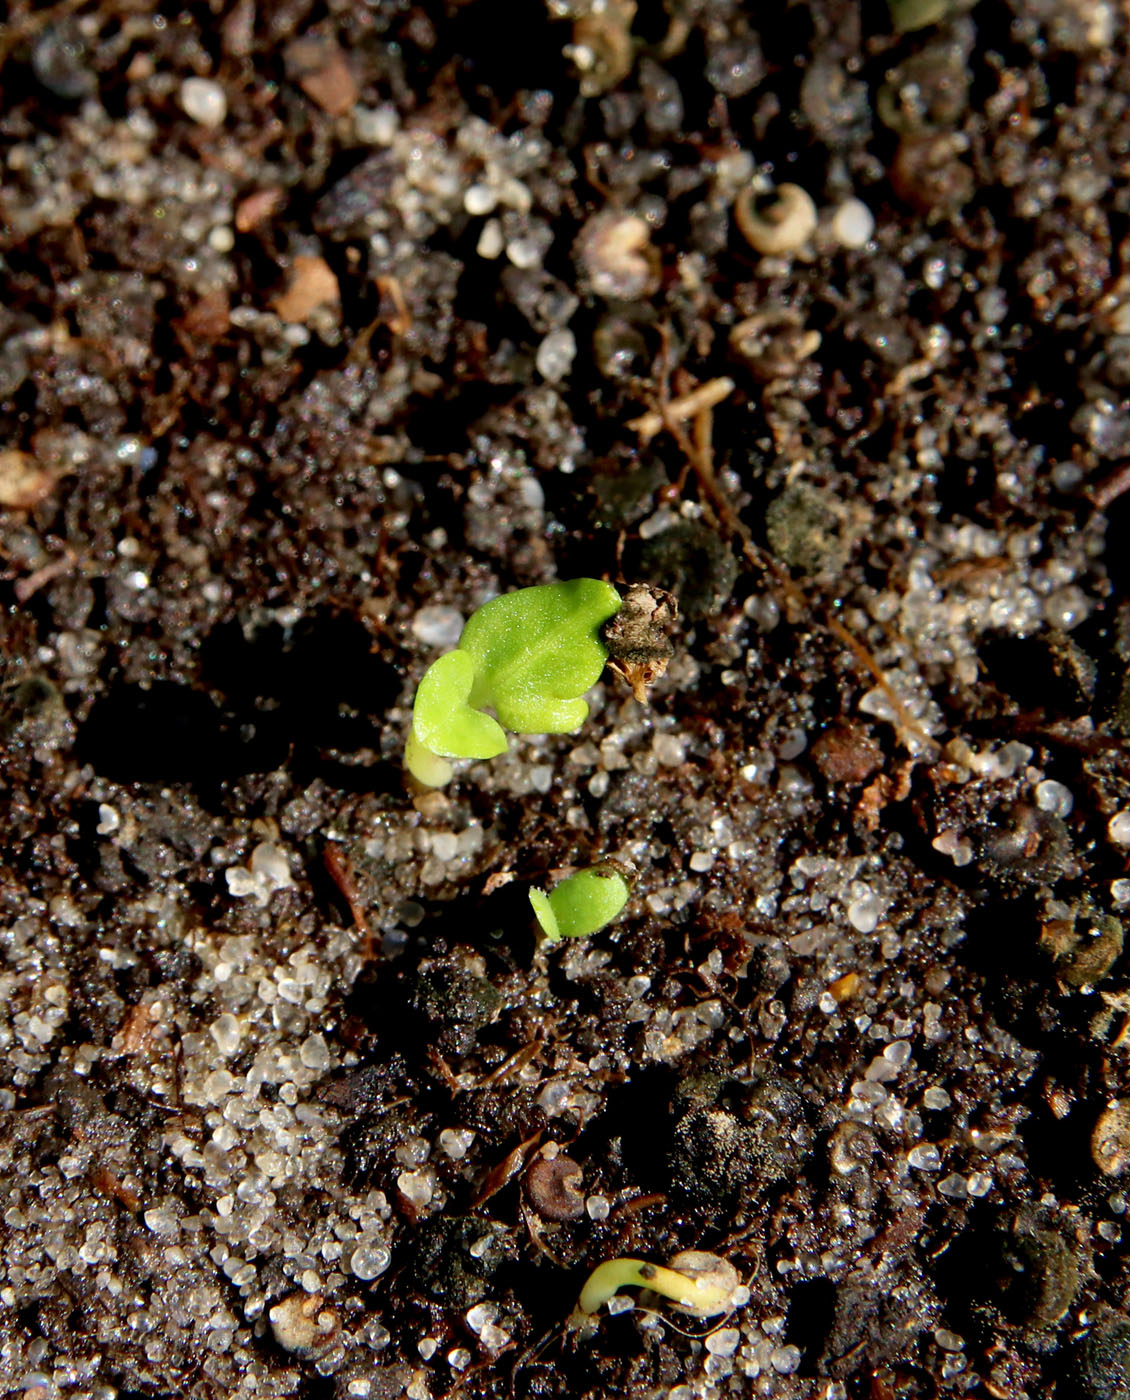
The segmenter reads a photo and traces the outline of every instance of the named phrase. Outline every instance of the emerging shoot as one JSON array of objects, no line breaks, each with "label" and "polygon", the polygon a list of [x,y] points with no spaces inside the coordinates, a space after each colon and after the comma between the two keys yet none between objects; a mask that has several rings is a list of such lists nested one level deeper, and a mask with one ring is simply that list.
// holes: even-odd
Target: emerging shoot
[{"label": "emerging shoot", "polygon": [[580,871],[557,884],[548,895],[535,888],[529,892],[530,904],[548,942],[556,942],[563,938],[580,938],[600,930],[615,919],[626,905],[630,892],[630,884],[625,867],[616,862],[609,861]]},{"label": "emerging shoot", "polygon": [[570,1327],[583,1327],[621,1288],[637,1286],[645,1288],[670,1300],[683,1310],[697,1317],[706,1318],[727,1312],[739,1305],[745,1295],[736,1269],[717,1255],[699,1251],[683,1251],[672,1259],[668,1268],[633,1258],[620,1258],[607,1261],[597,1266],[586,1281],[570,1320]]},{"label": "emerging shoot", "polygon": [[417,692],[405,757],[406,768],[422,783],[436,788],[451,780],[450,758],[489,759],[508,750],[507,730],[519,733],[567,733],[579,729],[589,714],[582,694],[598,681],[608,656],[599,629],[620,610],[621,596],[610,584],[594,579],[578,579],[518,590],[490,601],[468,618],[456,649],[438,658],[424,675]]}]

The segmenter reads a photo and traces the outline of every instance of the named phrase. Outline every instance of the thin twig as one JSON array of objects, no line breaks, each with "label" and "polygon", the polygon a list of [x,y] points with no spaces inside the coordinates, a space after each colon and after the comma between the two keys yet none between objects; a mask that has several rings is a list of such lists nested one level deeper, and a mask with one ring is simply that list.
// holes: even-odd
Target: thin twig
[{"label": "thin twig", "polygon": [[[712,380],[709,385],[729,384],[729,389],[719,397],[694,398],[696,390],[675,400],[664,399],[666,374],[661,377],[660,402],[655,414],[634,420],[630,427],[656,416],[692,465],[708,512],[715,517],[713,522],[740,540],[745,557],[751,564],[771,574],[792,605],[802,613],[811,611],[807,598],[778,561],[756,545],[749,530],[719,485],[714,470],[711,434],[712,420],[711,408],[727,396],[733,386],[732,381]],[[939,743],[916,724],[890,683],[882,667],[866,646],[837,618],[827,614],[824,620],[828,630],[846,645],[883,692],[890,703],[902,735],[912,735],[928,748],[937,750]],[[692,441],[682,425],[687,403],[693,401],[697,442]]]}]

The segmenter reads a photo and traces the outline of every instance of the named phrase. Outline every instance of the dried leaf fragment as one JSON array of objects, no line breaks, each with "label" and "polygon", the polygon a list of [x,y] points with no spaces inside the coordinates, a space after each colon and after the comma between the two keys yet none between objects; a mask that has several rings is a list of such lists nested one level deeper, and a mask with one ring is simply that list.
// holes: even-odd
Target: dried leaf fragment
[{"label": "dried leaf fragment", "polygon": [[609,653],[608,666],[626,680],[638,702],[647,703],[647,691],[665,672],[675,650],[668,634],[678,616],[678,604],[673,594],[648,584],[637,583],[628,588],[620,609],[602,629],[602,638]]},{"label": "dried leaf fragment", "polygon": [[836,722],[821,734],[812,747],[812,756],[821,773],[829,783],[855,786],[863,783],[881,769],[883,761],[882,748],[863,726],[847,722]]},{"label": "dried leaf fragment", "polygon": [[0,450],[0,509],[29,510],[50,496],[56,484],[56,475],[41,466],[32,455],[16,449]]},{"label": "dried leaf fragment", "polygon": [[356,103],[359,94],[356,82],[345,53],[334,41],[308,35],[291,43],[285,52],[285,63],[288,76],[299,85],[308,97],[331,116],[340,116],[350,111]]}]

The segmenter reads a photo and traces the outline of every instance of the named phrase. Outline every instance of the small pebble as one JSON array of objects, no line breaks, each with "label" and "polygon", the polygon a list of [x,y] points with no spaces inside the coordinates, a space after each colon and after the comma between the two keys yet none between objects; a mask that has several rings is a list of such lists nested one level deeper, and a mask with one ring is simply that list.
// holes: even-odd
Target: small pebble
[{"label": "small pebble", "polygon": [[874,233],[875,221],[870,209],[860,200],[852,198],[840,205],[833,217],[831,227],[833,235],[840,244],[846,248],[857,249],[865,247]]},{"label": "small pebble", "polygon": [[848,723],[835,723],[818,737],[812,747],[812,758],[827,782],[860,785],[879,770],[883,763],[883,752],[880,744],[861,726]]},{"label": "small pebble", "polygon": [[225,877],[231,894],[238,898],[253,897],[261,907],[266,907],[275,891],[293,886],[293,881],[285,853],[272,843],[262,842],[254,849],[248,867],[232,867],[225,871]]},{"label": "small pebble", "polygon": [[784,730],[777,745],[777,757],[786,762],[796,759],[807,749],[808,739],[804,730],[798,727],[794,727]]},{"label": "small pebble", "polygon": [[678,767],[685,761],[685,741],[679,736],[668,733],[659,733],[654,736],[652,742],[652,749],[660,765],[667,767]]},{"label": "small pebble", "polygon": [[208,128],[214,129],[223,124],[227,114],[227,100],[223,88],[215,81],[200,77],[189,77],[181,85],[180,97],[182,108],[191,119]]},{"label": "small pebble", "polygon": [[458,852],[458,842],[454,833],[448,831],[432,832],[431,845],[432,854],[439,860],[446,863],[455,858]]},{"label": "small pebble", "polygon": [[230,1055],[235,1053],[239,1046],[242,1032],[240,1024],[236,1017],[229,1013],[224,1013],[211,1023],[209,1029],[217,1048],[222,1055]]},{"label": "small pebble", "polygon": [[864,934],[873,933],[879,922],[883,908],[874,895],[868,894],[853,901],[847,908],[847,917],[853,928]]},{"label": "small pebble", "polygon": [[487,1352],[498,1353],[510,1345],[512,1339],[510,1334],[493,1323],[488,1322],[482,1329],[479,1335],[480,1343]]},{"label": "small pebble", "polygon": [[1037,785],[1035,792],[1037,806],[1043,811],[1062,817],[1069,815],[1073,807],[1073,794],[1065,785],[1054,780],[1044,780]]},{"label": "small pebble", "polygon": [[498,1311],[497,1305],[490,1302],[474,1305],[466,1314],[466,1321],[469,1328],[475,1335],[479,1335],[483,1329],[495,1321]]},{"label": "small pebble", "polygon": [[801,1352],[793,1343],[784,1346],[774,1349],[769,1358],[772,1368],[779,1374],[790,1374],[796,1371],[801,1361]]},{"label": "small pebble", "polygon": [[752,620],[760,632],[767,633],[773,630],[780,621],[780,606],[775,597],[769,593],[758,595],[751,595],[743,606],[743,612]]},{"label": "small pebble", "polygon": [[156,1235],[171,1236],[178,1234],[180,1227],[176,1214],[166,1206],[162,1206],[149,1209],[144,1212],[142,1217],[147,1228]]},{"label": "small pebble", "polygon": [[478,241],[476,251],[480,257],[490,260],[497,259],[502,252],[505,245],[501,224],[498,219],[491,218],[484,225]]},{"label": "small pebble", "polygon": [[1117,812],[1110,818],[1107,828],[1108,837],[1113,844],[1121,846],[1130,846],[1130,810],[1123,810]]},{"label": "small pebble", "polygon": [[394,107],[390,103],[374,109],[355,107],[353,113],[354,126],[358,139],[368,144],[386,146],[392,143],[399,127],[399,117]]},{"label": "small pebble", "polygon": [[506,246],[507,257],[514,266],[523,270],[528,270],[536,266],[540,260],[541,252],[535,240],[530,238],[518,238],[510,241]]},{"label": "small pebble", "polygon": [[390,1251],[385,1245],[368,1241],[355,1248],[350,1258],[350,1269],[355,1277],[364,1281],[370,1281],[377,1277],[387,1269],[391,1261]]},{"label": "small pebble", "polygon": [[738,1328],[722,1328],[708,1335],[705,1344],[706,1350],[713,1355],[726,1356],[733,1355],[741,1340],[741,1334]]},{"label": "small pebble", "polygon": [[472,216],[479,216],[488,214],[494,209],[497,203],[497,193],[492,187],[484,183],[474,183],[468,187],[464,194],[463,202],[465,211]]},{"label": "small pebble", "polygon": [[429,1174],[425,1171],[401,1172],[396,1179],[397,1188],[409,1203],[417,1209],[421,1209],[429,1204],[433,1196],[433,1186]]},{"label": "small pebble", "polygon": [[472,1131],[461,1129],[442,1129],[438,1136],[438,1145],[441,1152],[451,1160],[461,1160],[466,1156],[474,1136]]},{"label": "small pebble", "polygon": [[566,328],[550,331],[540,343],[536,356],[536,369],[548,383],[556,383],[566,378],[571,371],[577,352],[576,340],[572,331]]},{"label": "small pebble", "polygon": [[638,529],[639,536],[643,540],[651,539],[662,533],[676,523],[678,518],[674,513],[665,508],[660,508],[641,523]]},{"label": "small pebble", "polygon": [[91,65],[89,46],[79,25],[72,16],[45,28],[34,43],[31,53],[31,66],[36,78],[53,96],[69,101],[76,101],[93,92],[97,85],[96,75]]},{"label": "small pebble", "polygon": [[562,1080],[550,1080],[543,1088],[537,1099],[537,1104],[547,1116],[552,1117],[562,1113],[568,1108],[571,1093],[569,1084]]},{"label": "small pebble", "polygon": [[324,1037],[318,1032],[309,1036],[301,1045],[299,1051],[299,1056],[304,1067],[319,1072],[323,1072],[328,1068],[330,1061],[329,1051]]},{"label": "small pebble", "polygon": [[1088,599],[1081,589],[1073,584],[1054,591],[1044,601],[1044,611],[1046,619],[1052,626],[1068,632],[1085,620],[1090,610]]},{"label": "small pebble", "polygon": [[938,1193],[955,1200],[965,1199],[968,1193],[967,1182],[958,1174],[951,1174],[938,1183]]},{"label": "small pebble", "polygon": [[433,605],[419,609],[413,617],[411,627],[415,636],[427,645],[439,648],[452,648],[458,643],[463,627],[463,616],[456,608],[443,605]]}]

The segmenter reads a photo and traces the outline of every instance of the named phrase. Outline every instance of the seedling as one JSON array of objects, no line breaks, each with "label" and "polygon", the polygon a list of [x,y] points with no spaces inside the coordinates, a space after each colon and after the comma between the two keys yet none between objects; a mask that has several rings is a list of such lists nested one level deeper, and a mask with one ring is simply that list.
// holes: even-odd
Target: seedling
[{"label": "seedling", "polygon": [[740,1281],[736,1268],[718,1256],[700,1251],[683,1251],[672,1259],[668,1268],[634,1258],[617,1258],[598,1265],[586,1280],[569,1323],[570,1328],[582,1327],[622,1288],[636,1286],[646,1288],[670,1300],[683,1310],[697,1317],[706,1318],[727,1312],[738,1305]]},{"label": "seedling", "polygon": [[536,917],[548,942],[556,942],[563,938],[581,938],[598,931],[617,917],[627,902],[630,892],[629,872],[617,862],[606,862],[580,871],[560,882],[548,895],[539,889],[531,889],[528,895]]},{"label": "seedling", "polygon": [[406,768],[424,785],[438,788],[453,776],[449,758],[488,759],[508,750],[507,730],[522,734],[574,732],[588,717],[588,704],[580,697],[598,680],[608,656],[599,628],[620,610],[621,596],[610,584],[594,579],[578,579],[523,589],[499,597],[482,606],[467,620],[456,649],[439,657],[426,672],[418,688],[405,755]]}]

